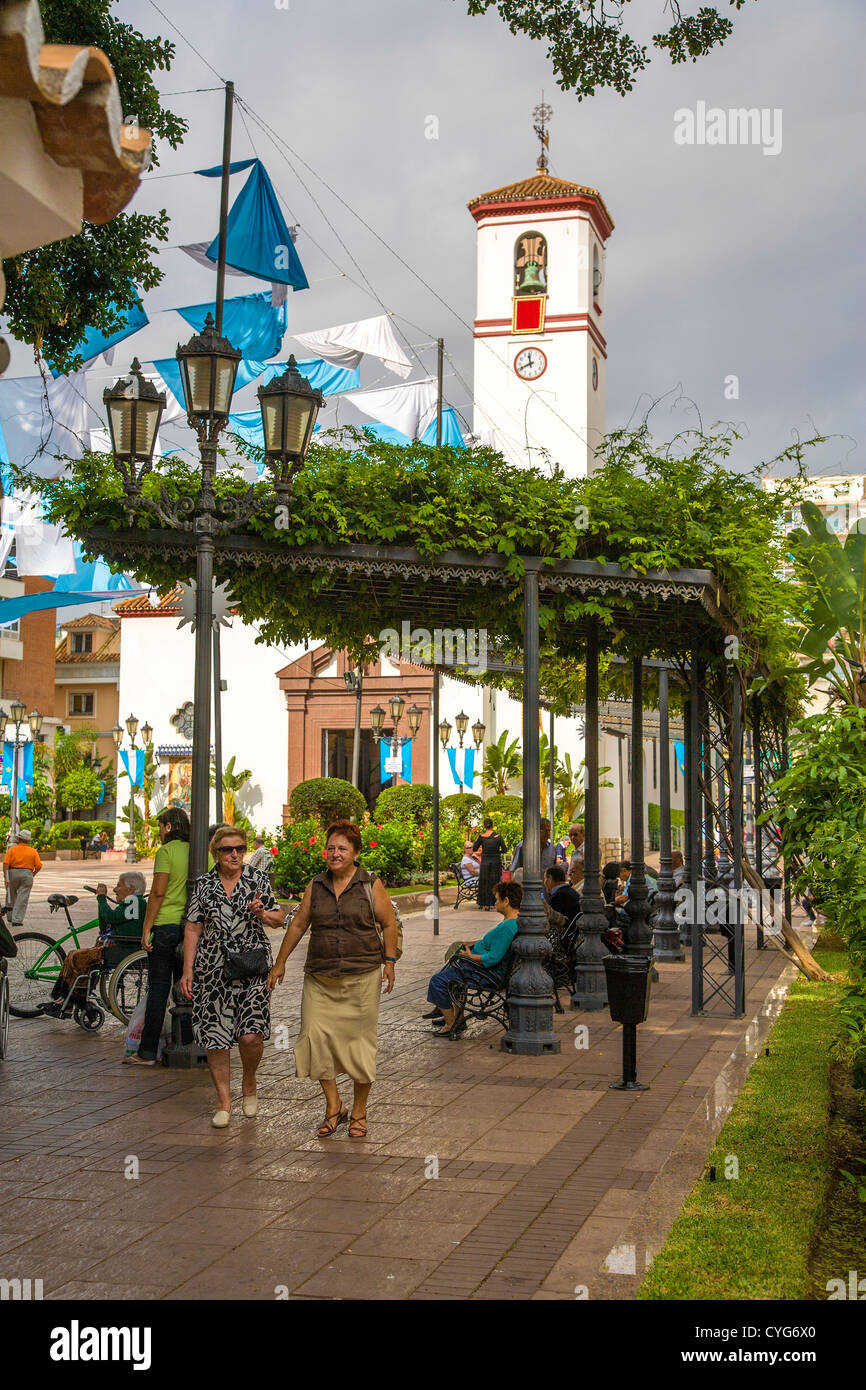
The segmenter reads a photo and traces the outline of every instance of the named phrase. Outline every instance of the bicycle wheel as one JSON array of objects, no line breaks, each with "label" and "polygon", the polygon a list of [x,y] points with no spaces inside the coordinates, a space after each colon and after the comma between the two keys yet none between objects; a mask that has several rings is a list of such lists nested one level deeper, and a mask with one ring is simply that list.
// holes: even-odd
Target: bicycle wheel
[{"label": "bicycle wheel", "polygon": [[44,934],[33,932],[15,934],[14,939],[18,946],[18,954],[8,960],[9,1000],[10,1011],[15,1017],[28,1018],[37,1016],[39,1011],[36,1005],[47,998],[58,978],[66,953],[53,939]]},{"label": "bicycle wheel", "polygon": [[9,1001],[9,990],[7,977],[4,971],[0,976],[0,1060],[4,1060],[7,1054],[8,1036]]},{"label": "bicycle wheel", "polygon": [[112,1012],[120,1022],[127,1024],[135,1008],[147,993],[147,967],[148,953],[142,950],[126,957],[117,967],[111,975],[108,988],[108,1003]]}]

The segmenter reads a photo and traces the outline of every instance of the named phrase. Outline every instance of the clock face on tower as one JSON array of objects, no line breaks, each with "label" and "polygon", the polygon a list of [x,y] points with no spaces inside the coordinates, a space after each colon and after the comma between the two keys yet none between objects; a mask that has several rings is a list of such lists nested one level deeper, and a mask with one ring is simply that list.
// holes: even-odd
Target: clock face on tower
[{"label": "clock face on tower", "polygon": [[547,361],[546,354],[538,347],[527,347],[520,351],[514,359],[514,369],[517,375],[525,380],[534,380],[541,376],[547,368]]}]

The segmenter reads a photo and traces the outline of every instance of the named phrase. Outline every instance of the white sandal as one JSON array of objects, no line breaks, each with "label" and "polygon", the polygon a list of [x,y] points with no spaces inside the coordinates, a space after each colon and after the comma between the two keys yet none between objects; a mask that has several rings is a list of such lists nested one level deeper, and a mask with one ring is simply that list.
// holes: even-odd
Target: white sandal
[{"label": "white sandal", "polygon": [[231,1116],[228,1110],[219,1109],[213,1114],[211,1122],[212,1126],[218,1128],[228,1127]]},{"label": "white sandal", "polygon": [[257,1115],[258,1106],[257,1093],[250,1096],[244,1096],[242,1099],[242,1110],[245,1117],[253,1118]]}]

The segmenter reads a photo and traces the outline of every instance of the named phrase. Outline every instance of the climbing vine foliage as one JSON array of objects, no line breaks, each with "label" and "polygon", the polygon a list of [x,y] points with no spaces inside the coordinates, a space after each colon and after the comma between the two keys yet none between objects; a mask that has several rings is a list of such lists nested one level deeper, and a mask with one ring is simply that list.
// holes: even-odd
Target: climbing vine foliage
[{"label": "climbing vine foliage", "polygon": [[[764,492],[757,478],[732,471],[726,464],[735,436],[722,428],[681,438],[676,447],[657,448],[646,427],[609,436],[598,454],[596,471],[588,478],[568,478],[559,470],[517,469],[492,450],[389,446],[356,432],[312,447],[296,483],[288,514],[279,515],[268,475],[255,485],[257,505],[248,527],[250,533],[302,552],[308,546],[346,543],[414,547],[430,558],[448,550],[505,555],[511,585],[475,585],[466,607],[500,652],[519,655],[522,645],[522,556],[575,557],[637,570],[699,568],[715,573],[739,618],[747,680],[760,666],[793,699],[798,691],[793,630],[788,627],[789,586],[778,574],[785,555],[780,523],[797,487]],[[217,550],[217,577],[229,582],[245,617],[259,625],[264,639],[282,644],[313,638],[371,660],[371,611],[360,575],[356,610],[334,602],[336,579],[332,574],[221,565]],[[543,677],[547,694],[562,707],[580,696],[581,679],[575,625],[592,614],[601,621],[605,651],[628,656],[634,639],[617,627],[614,610],[623,600],[602,596],[580,599],[567,595],[546,597],[541,609]],[[126,529],[122,486],[108,456],[89,452],[58,481],[44,485],[50,512],[87,546],[92,528]],[[644,655],[687,657],[691,637],[661,605],[658,623],[642,641]],[[174,457],[144,483],[144,496],[196,494],[198,471]],[[426,580],[394,580],[391,601],[375,613],[375,629],[401,626],[408,582],[423,597]],[[164,591],[191,575],[190,561],[152,561],[138,575]],[[234,465],[217,474],[217,493],[240,496],[250,487]],[[135,524],[152,529],[155,519],[142,510]]]}]

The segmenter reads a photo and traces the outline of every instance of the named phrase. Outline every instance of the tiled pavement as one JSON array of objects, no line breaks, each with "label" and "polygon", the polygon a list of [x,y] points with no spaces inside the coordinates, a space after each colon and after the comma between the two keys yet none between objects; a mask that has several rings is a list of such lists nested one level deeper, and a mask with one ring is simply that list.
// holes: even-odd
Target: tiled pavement
[{"label": "tiled pavement", "polygon": [[[604,1259],[651,1214],[665,1228],[700,1167],[711,1138],[693,1127],[710,1115],[717,1130],[724,1116],[717,1078],[786,968],[777,951],[747,949],[747,1018],[689,1017],[689,965],[661,965],[648,1022],[639,1030],[639,1075],[652,1089],[632,1094],[608,1090],[619,1074],[620,1034],[606,1013],[558,1015],[562,1054],[535,1058],[503,1055],[495,1024],[456,1044],[433,1039],[422,1020],[428,975],[440,964],[447,941],[482,934],[491,915],[447,909],[438,940],[422,913],[408,920],[397,989],[381,1008],[379,1079],[371,1095],[368,1141],[349,1141],[345,1127],[329,1142],[314,1138],[323,1108],[318,1085],[294,1079],[291,1046],[298,1029],[303,948],[291,959],[285,985],[276,996],[272,1033],[259,1074],[260,1116],[244,1121],[237,1105],[227,1132],[209,1127],[214,1098],[206,1075],[122,1067],[123,1031],[113,1020],[94,1036],[59,1020],[12,1020],[9,1058],[0,1068],[0,1277],[42,1278],[46,1298],[151,1298],[574,1299],[576,1289],[591,1286],[603,1297],[630,1297],[636,1280],[597,1279]],[[49,890],[94,880],[94,865],[47,865],[27,924],[40,930],[49,923],[39,900]],[[664,1186],[669,1168],[680,1182],[674,1202]],[[580,1023],[588,1027],[588,1047],[578,1047]]]}]

